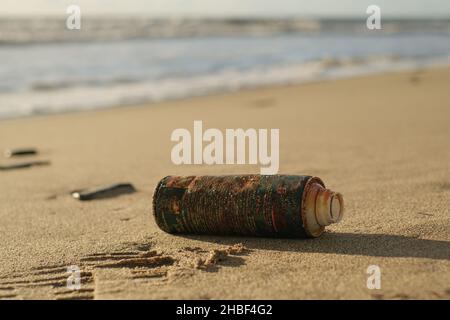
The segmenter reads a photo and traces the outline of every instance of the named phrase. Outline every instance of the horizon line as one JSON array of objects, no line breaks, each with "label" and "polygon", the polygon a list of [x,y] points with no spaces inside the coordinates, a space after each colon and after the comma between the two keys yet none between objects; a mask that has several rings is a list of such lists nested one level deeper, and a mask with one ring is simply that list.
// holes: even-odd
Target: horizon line
[{"label": "horizon line", "polygon": [[[83,16],[93,18],[101,18],[105,17],[110,18],[131,18],[136,17],[143,18],[166,19],[181,19],[226,20],[275,20],[286,19],[284,20],[297,19],[334,20],[366,20],[368,15],[343,15],[339,14],[327,15],[246,15],[242,14],[234,15],[205,15],[183,14],[176,14],[172,15],[166,14],[129,13],[84,13]],[[423,16],[409,15],[387,15],[385,14],[382,20],[450,20],[450,15],[427,15]],[[65,12],[60,14],[54,13],[41,13],[37,14],[23,13],[18,13],[10,14],[0,13],[0,18],[64,18],[68,16]]]}]

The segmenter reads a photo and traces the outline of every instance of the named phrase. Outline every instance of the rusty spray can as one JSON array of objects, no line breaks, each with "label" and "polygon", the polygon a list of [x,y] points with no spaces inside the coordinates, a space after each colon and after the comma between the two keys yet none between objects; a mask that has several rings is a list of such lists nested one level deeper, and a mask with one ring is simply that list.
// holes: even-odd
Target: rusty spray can
[{"label": "rusty spray can", "polygon": [[320,236],[328,225],[339,222],[344,213],[344,205],[342,195],[325,188],[324,184],[320,178],[309,176],[287,175],[232,175],[228,176],[167,176],[159,182],[153,196],[153,212],[157,225],[166,232],[171,233],[260,236],[271,237],[313,238]]}]

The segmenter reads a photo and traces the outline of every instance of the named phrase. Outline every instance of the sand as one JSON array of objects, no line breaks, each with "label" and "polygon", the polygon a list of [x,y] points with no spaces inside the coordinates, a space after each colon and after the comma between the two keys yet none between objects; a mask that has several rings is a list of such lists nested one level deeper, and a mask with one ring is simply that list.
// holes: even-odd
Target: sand
[{"label": "sand", "polygon": [[[11,147],[38,147],[42,152],[34,159],[51,160],[51,165],[11,171],[0,171],[0,298],[7,299],[242,299],[450,299],[450,68],[435,68],[424,70],[378,75],[292,86],[266,88],[157,104],[79,113],[0,121],[0,150]],[[346,215],[340,224],[331,226],[321,238],[310,240],[170,235],[160,231],[153,220],[151,204],[153,190],[160,179],[167,175],[259,173],[259,165],[180,166],[172,165],[170,133],[177,128],[192,128],[194,120],[202,120],[206,128],[280,128],[280,173],[317,175],[332,189],[343,193],[346,204]],[[138,189],[137,193],[91,202],[81,202],[68,195],[72,190],[117,182],[131,182]],[[378,265],[381,271],[381,289],[367,289],[367,270],[369,265]],[[77,265],[81,272],[81,289],[76,291],[66,288],[69,265]],[[15,160],[1,159],[0,163],[7,164]]]}]

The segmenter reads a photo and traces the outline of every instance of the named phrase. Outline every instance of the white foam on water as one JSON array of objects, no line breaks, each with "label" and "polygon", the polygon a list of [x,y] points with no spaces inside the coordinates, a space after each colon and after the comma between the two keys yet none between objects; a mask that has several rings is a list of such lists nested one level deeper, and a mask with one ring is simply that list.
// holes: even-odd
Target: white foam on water
[{"label": "white foam on water", "polygon": [[419,68],[439,63],[448,63],[450,54],[450,33],[444,30],[449,22],[404,21],[391,23],[397,31],[389,32],[389,22],[381,32],[368,32],[361,21],[343,21],[253,20],[249,21],[233,20],[204,21],[200,20],[87,20],[82,33],[62,29],[60,20],[0,20],[0,119],[51,113],[87,110],[169,100],[267,86],[292,84],[381,72]]},{"label": "white foam on water", "polygon": [[272,66],[265,68],[257,68],[245,71],[234,69],[226,70],[212,74],[138,82],[126,82],[105,86],[87,86],[65,87],[52,90],[37,90],[21,92],[12,92],[0,94],[0,118],[6,118],[74,111],[80,111],[136,104],[163,101],[224,92],[275,85],[298,84],[307,82],[339,78],[390,71],[409,70],[428,66],[450,64],[450,57],[419,62],[411,59],[398,59],[386,57],[374,57],[361,61],[325,59],[301,64]]}]

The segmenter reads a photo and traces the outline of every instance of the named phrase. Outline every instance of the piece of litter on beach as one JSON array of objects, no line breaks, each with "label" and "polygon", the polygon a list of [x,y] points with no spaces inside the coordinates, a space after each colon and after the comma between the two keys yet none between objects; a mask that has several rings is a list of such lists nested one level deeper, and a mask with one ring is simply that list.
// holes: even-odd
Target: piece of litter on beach
[{"label": "piece of litter on beach", "polygon": [[7,158],[17,157],[24,156],[36,155],[38,153],[37,149],[33,148],[18,148],[16,149],[9,149],[5,150],[4,155]]},{"label": "piece of litter on beach", "polygon": [[100,187],[89,189],[74,191],[71,193],[74,198],[83,201],[101,199],[116,197],[124,194],[128,194],[136,192],[136,190],[132,184],[126,183],[121,183],[119,184],[115,184],[107,186]]},{"label": "piece of litter on beach", "polygon": [[29,161],[31,162],[26,162],[10,164],[6,165],[0,165],[0,170],[5,170],[3,171],[11,170],[27,168],[35,166],[39,166],[50,165],[50,161]]},{"label": "piece of litter on beach", "polygon": [[325,227],[339,222],[344,214],[344,203],[342,195],[327,188],[320,178],[306,175],[228,175],[223,176],[167,176],[160,181],[155,190],[153,200],[153,215],[158,226],[164,231],[171,233],[180,233],[203,234],[233,236],[233,235],[274,237],[287,238],[311,238],[318,237],[325,231]]}]

